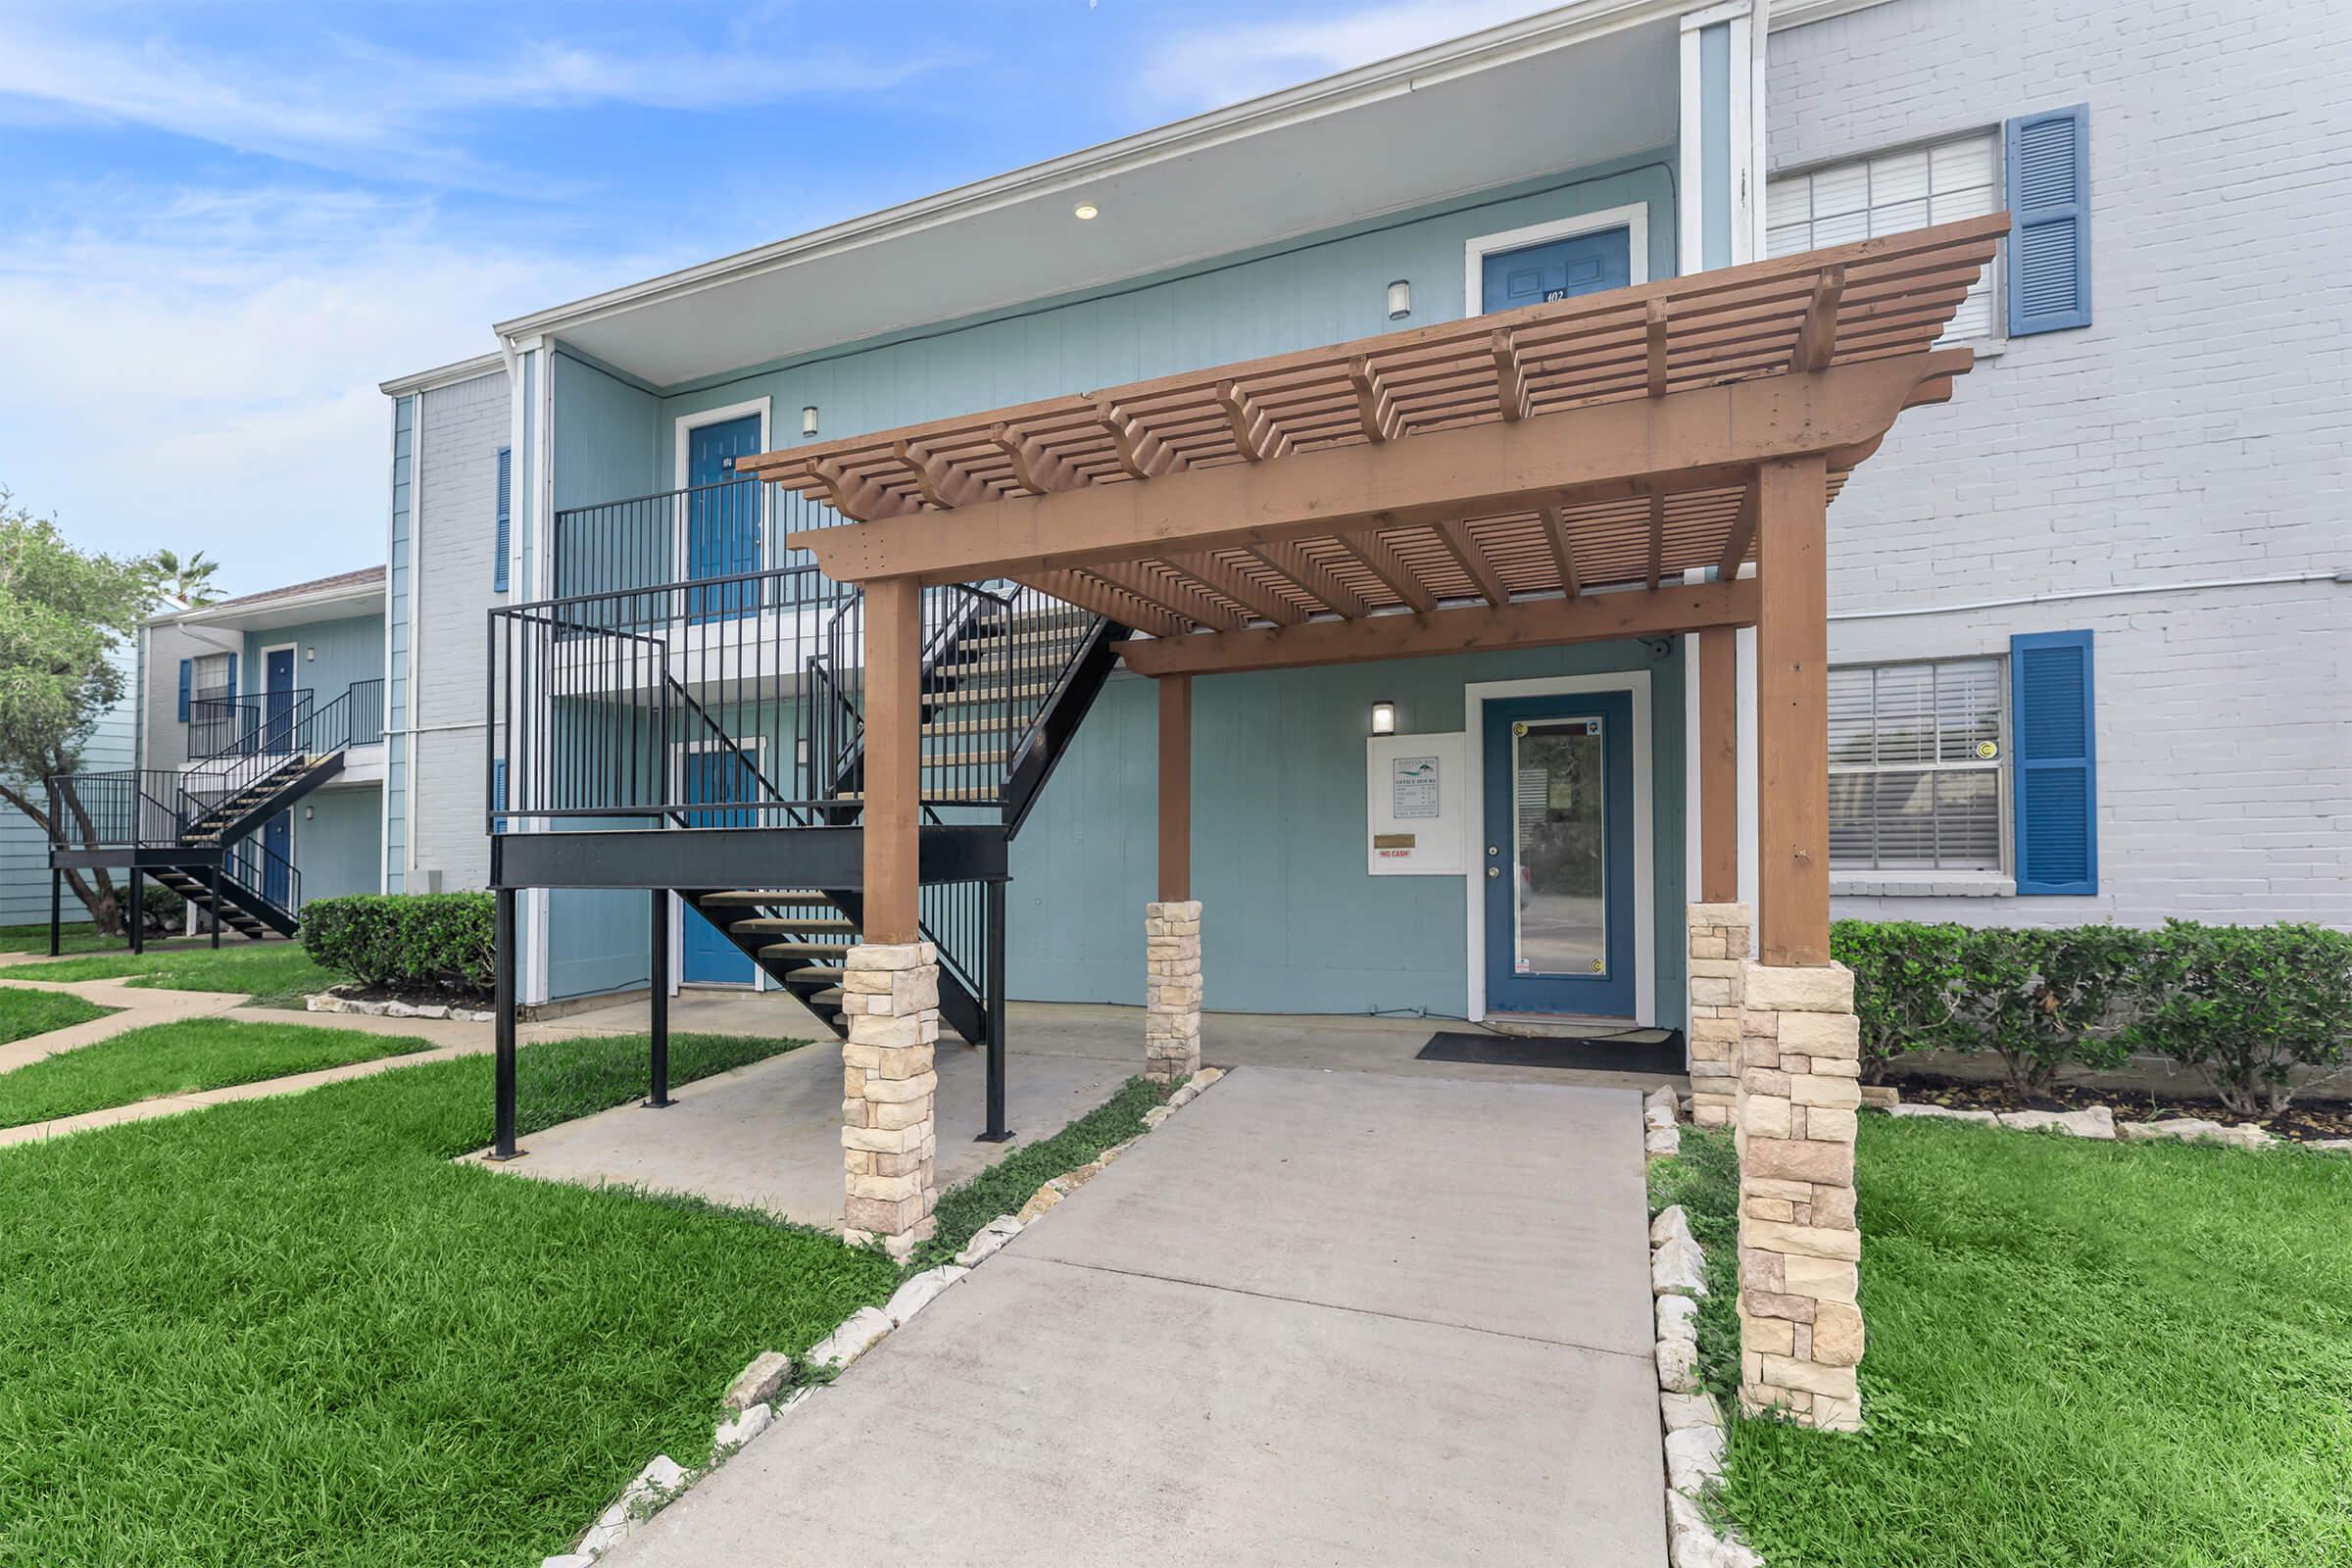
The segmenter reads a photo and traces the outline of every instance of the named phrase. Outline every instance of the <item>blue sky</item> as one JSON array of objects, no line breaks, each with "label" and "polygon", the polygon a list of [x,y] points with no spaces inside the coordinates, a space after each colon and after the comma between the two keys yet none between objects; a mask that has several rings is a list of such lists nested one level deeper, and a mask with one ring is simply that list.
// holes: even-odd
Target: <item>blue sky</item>
[{"label": "blue sky", "polygon": [[244,592],[382,560],[386,435],[379,380],[491,349],[490,322],[1394,54],[1538,8],[1533,0],[767,0],[729,4],[488,3],[158,4],[0,0],[0,484],[90,545],[121,552],[203,548],[223,561],[223,584]]}]

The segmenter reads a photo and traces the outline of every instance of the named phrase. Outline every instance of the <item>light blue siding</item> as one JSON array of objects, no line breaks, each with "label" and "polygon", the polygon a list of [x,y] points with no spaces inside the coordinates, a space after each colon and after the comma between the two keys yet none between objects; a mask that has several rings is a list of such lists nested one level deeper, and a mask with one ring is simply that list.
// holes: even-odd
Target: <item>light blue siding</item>
[{"label": "light blue siding", "polygon": [[380,785],[333,785],[317,791],[292,808],[295,815],[293,862],[300,876],[303,901],[376,891],[383,805]]},{"label": "light blue siding", "polygon": [[663,470],[657,460],[658,435],[662,427],[660,398],[576,351],[564,348],[555,356],[556,506],[559,510],[626,499],[651,493],[662,487]]},{"label": "light blue siding", "polygon": [[310,693],[315,706],[320,709],[343,695],[354,684],[384,679],[386,621],[382,614],[365,614],[246,632],[240,675],[249,693],[263,692],[267,679],[263,650],[294,643],[293,688]]},{"label": "light blue siding", "polygon": [[[1680,649],[1657,662],[1637,643],[1200,677],[1195,686],[1194,891],[1204,905],[1203,960],[1210,1009],[1320,1012],[1412,1009],[1459,1016],[1467,1001],[1467,910],[1462,877],[1372,877],[1365,868],[1365,739],[1372,701],[1396,700],[1400,733],[1446,733],[1463,727],[1465,683],[1639,668],[1651,671],[1651,755],[1657,1017],[1679,1027],[1684,999],[1684,757]],[[1014,998],[1141,1004],[1142,909],[1154,894],[1157,699],[1150,681],[1120,677],[1107,688],[1013,847],[1007,979]]]},{"label": "light blue siding", "polygon": [[1703,265],[1709,269],[1728,267],[1732,264],[1731,82],[1731,27],[1727,22],[1701,28],[1699,39],[1701,159],[1701,206],[1703,210]]}]

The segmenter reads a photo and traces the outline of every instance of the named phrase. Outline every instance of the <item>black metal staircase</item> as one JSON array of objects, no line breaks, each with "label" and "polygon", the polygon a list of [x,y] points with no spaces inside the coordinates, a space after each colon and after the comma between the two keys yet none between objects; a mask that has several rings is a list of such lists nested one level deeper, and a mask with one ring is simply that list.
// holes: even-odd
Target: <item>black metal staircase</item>
[{"label": "black metal staircase", "polygon": [[[489,760],[494,887],[665,888],[698,912],[771,980],[839,1033],[846,955],[862,936],[863,595],[804,565],[678,581],[669,545],[679,519],[703,516],[719,486],[559,514],[554,578],[573,593],[492,611]],[[1005,853],[1114,666],[1121,626],[1011,583],[930,587],[922,593],[920,932],[939,951],[942,1022],[977,1046],[1001,1033]],[[777,508],[803,504],[778,492]]]},{"label": "black metal staircase", "polygon": [[289,937],[298,931],[301,901],[299,871],[256,836],[269,821],[343,771],[349,747],[382,739],[382,681],[356,684],[324,705],[301,691],[272,695],[238,723],[205,722],[201,731],[224,743],[179,771],[146,769],[58,775],[47,780],[53,828],[50,856],[53,874],[80,867],[127,867],[134,884],[151,877],[214,919],[216,932],[224,928],[258,941],[270,932]]}]

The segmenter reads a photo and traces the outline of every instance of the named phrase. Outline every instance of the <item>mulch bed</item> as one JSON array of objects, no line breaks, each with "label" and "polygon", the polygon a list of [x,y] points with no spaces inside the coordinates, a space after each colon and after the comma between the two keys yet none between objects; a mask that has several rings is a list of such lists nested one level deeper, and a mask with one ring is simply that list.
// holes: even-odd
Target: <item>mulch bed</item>
[{"label": "mulch bed", "polygon": [[2160,1094],[2144,1090],[2101,1089],[2060,1084],[2047,1096],[2021,1096],[2007,1083],[1971,1081],[1934,1074],[1919,1074],[1891,1080],[1907,1102],[1936,1103],[1949,1108],[2005,1111],[2031,1109],[2064,1111],[2108,1104],[2118,1121],[2153,1120],[2168,1117],[2199,1117],[2226,1124],[2252,1123],[2286,1141],[2305,1141],[2352,1137],[2352,1105],[2330,1102],[2295,1102],[2274,1118],[2239,1115],[2211,1099]]},{"label": "mulch bed", "polygon": [[371,1002],[399,1002],[413,1005],[442,1004],[475,1010],[493,1008],[496,996],[487,992],[476,992],[455,988],[429,991],[413,989],[405,990],[344,983],[330,988],[333,995],[351,1001]]}]

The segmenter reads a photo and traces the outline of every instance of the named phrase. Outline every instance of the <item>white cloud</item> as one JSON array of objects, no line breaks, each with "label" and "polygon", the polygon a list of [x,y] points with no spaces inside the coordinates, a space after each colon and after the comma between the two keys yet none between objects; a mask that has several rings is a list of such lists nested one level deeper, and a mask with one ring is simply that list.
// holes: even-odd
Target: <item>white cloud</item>
[{"label": "white cloud", "polygon": [[0,252],[0,481],[36,512],[54,512],[77,541],[118,552],[202,548],[224,562],[224,587],[248,591],[383,560],[389,420],[378,380],[493,349],[491,319],[677,264],[682,257],[535,253],[504,235],[450,220],[429,204],[287,190],[159,192],[115,186],[71,193],[81,221],[74,230],[7,236]]},{"label": "white cloud", "polygon": [[1138,83],[1152,100],[1194,112],[1235,103],[1488,27],[1543,9],[1527,0],[1402,0],[1333,17],[1236,24],[1177,33],[1155,49]]},{"label": "white cloud", "polygon": [[503,176],[462,146],[463,122],[475,115],[611,104],[678,111],[713,112],[821,95],[892,88],[946,62],[945,57],[917,52],[871,61],[821,48],[781,57],[770,49],[602,47],[527,40],[486,57],[468,59],[400,52],[345,35],[297,35],[274,51],[205,52],[100,11],[82,31],[38,28],[23,18],[0,15],[0,103],[9,118],[67,113],[140,124],[233,149],[341,172],[400,176],[457,188],[495,189]]}]

